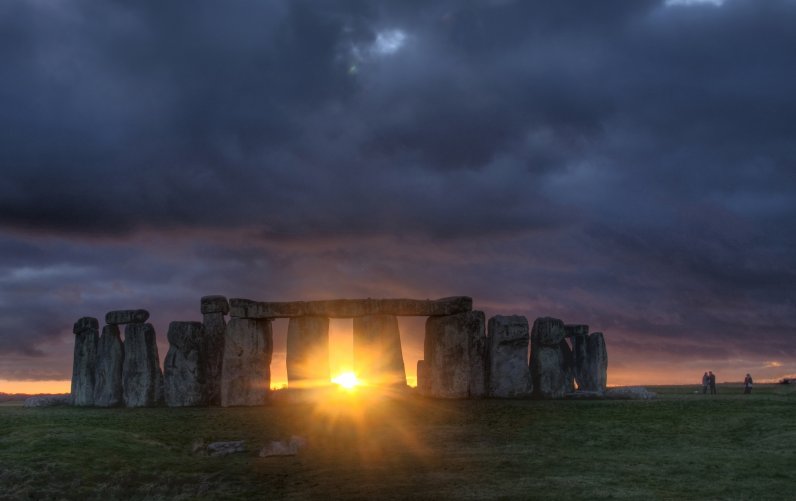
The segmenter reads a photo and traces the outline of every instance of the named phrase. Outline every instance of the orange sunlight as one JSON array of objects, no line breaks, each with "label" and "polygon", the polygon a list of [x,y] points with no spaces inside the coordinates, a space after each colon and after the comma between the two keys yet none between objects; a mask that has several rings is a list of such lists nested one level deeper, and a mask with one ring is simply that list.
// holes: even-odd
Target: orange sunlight
[{"label": "orange sunlight", "polygon": [[30,381],[20,381],[0,379],[0,393],[4,393],[13,394],[17,393],[28,394],[56,394],[69,393],[71,389],[71,380],[52,380]]},{"label": "orange sunlight", "polygon": [[355,374],[350,371],[341,374],[333,378],[332,382],[349,391],[353,391],[356,387],[362,384]]}]

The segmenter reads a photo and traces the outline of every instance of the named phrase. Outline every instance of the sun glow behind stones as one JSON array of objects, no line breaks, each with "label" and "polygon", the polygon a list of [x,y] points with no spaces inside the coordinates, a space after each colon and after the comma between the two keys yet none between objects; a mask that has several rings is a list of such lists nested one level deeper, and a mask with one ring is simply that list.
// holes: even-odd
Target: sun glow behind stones
[{"label": "sun glow behind stones", "polygon": [[332,379],[332,382],[347,390],[351,391],[361,384],[361,383],[357,377],[353,372],[346,372],[339,375]]}]

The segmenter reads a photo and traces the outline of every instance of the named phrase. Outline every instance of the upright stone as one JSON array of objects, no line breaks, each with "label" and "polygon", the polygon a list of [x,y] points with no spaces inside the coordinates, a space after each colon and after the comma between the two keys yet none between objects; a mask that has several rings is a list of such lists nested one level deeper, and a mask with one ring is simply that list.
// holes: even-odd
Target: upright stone
[{"label": "upright stone", "polygon": [[288,382],[289,388],[305,388],[328,384],[330,380],[329,357],[329,319],[325,317],[311,316],[290,318],[288,325],[286,363]]},{"label": "upright stone", "polygon": [[574,391],[572,351],[566,341],[566,331],[561,320],[548,317],[535,319],[531,335],[531,351],[530,368],[534,393],[535,397],[552,399],[563,398],[565,394]]},{"label": "upright stone", "polygon": [[196,406],[205,405],[207,401],[205,389],[205,371],[206,365],[203,346],[204,338],[203,324],[199,322],[170,322],[167,336],[170,346],[164,362],[164,394],[166,404],[171,407]]},{"label": "upright stone", "polygon": [[122,405],[123,401],[123,379],[124,345],[120,337],[120,331],[118,325],[105,325],[99,340],[97,352],[96,379],[94,398],[94,405],[100,407],[112,407]]},{"label": "upright stone", "polygon": [[531,377],[528,364],[529,330],[527,319],[522,316],[496,316],[489,319],[488,325],[487,352],[487,375],[488,389],[487,394],[492,397],[507,398],[530,397],[532,389]]},{"label": "upright stone", "polygon": [[418,360],[417,365],[417,372],[416,376],[417,382],[417,390],[420,395],[426,396],[430,394],[429,376],[428,371],[428,366],[424,360]]},{"label": "upright stone", "polygon": [[77,406],[94,406],[94,398],[97,356],[98,332],[99,326],[98,319],[91,317],[82,317],[73,325],[73,331],[75,338],[71,387],[71,404]]},{"label": "upright stone", "polygon": [[354,369],[357,376],[372,384],[401,385],[406,385],[405,368],[402,353],[398,322],[396,317],[392,315],[367,315],[353,319],[353,359]]},{"label": "upright stone", "polygon": [[125,339],[123,373],[123,399],[126,407],[148,407],[160,404],[163,399],[163,377],[160,366],[155,330],[150,323],[132,323],[125,326]]},{"label": "upright stone", "polygon": [[585,373],[588,369],[588,361],[587,342],[589,331],[588,325],[564,325],[567,337],[571,338],[573,361],[573,376],[577,384],[579,389],[584,390],[583,381],[585,377]]},{"label": "upright stone", "polygon": [[440,398],[477,398],[485,395],[485,317],[483,312],[473,311],[454,315],[429,317],[426,322],[424,350],[425,372],[428,376],[428,395]]},{"label": "upright stone", "polygon": [[225,315],[229,313],[229,305],[227,299],[223,296],[214,295],[201,297],[201,312],[203,316],[204,336],[203,340],[205,360],[205,388],[207,405],[216,406],[221,404],[221,389],[222,367],[224,354],[225,332],[226,326]]},{"label": "upright stone", "polygon": [[270,365],[273,347],[271,321],[266,319],[233,318],[227,323],[222,374],[221,399],[222,406],[250,406],[265,404],[270,384]]},{"label": "upright stone", "polygon": [[607,352],[603,334],[598,331],[589,335],[584,342],[586,354],[578,385],[580,390],[602,392],[606,391],[607,375]]}]

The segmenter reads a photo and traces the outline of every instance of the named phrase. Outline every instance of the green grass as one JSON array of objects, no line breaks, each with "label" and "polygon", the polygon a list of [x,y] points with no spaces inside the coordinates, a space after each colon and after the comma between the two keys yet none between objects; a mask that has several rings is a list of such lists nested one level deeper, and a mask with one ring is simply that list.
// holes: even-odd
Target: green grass
[{"label": "green grass", "polygon": [[[305,499],[309,498],[530,499],[796,499],[796,386],[757,385],[752,396],[742,395],[739,385],[720,385],[718,397],[695,394],[697,386],[657,387],[658,401],[433,401],[410,396],[375,400],[364,406],[345,399],[324,405],[284,404],[259,408],[201,409],[105,409],[0,407],[0,499]],[[293,435],[306,437],[308,444],[297,457],[259,458],[256,451],[270,441]],[[251,452],[219,458],[193,453],[195,442],[245,439]]]}]

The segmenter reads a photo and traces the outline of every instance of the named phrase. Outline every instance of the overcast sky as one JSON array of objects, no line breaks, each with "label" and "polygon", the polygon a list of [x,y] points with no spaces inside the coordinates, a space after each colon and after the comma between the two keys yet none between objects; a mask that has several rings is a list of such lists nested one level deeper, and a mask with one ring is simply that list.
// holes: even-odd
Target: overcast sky
[{"label": "overcast sky", "polygon": [[[199,319],[199,298],[210,293],[261,300],[469,295],[487,315],[555,316],[605,333],[609,356],[609,383],[695,382],[710,368],[723,380],[741,380],[746,371],[765,379],[796,373],[796,0],[457,1],[192,1],[152,2],[5,0],[0,7],[0,380],[70,378],[74,320],[121,308],[148,308],[165,356],[168,321]],[[422,322],[407,322],[402,336],[409,375],[422,351]],[[277,363],[284,358],[284,324],[277,327]]]}]

